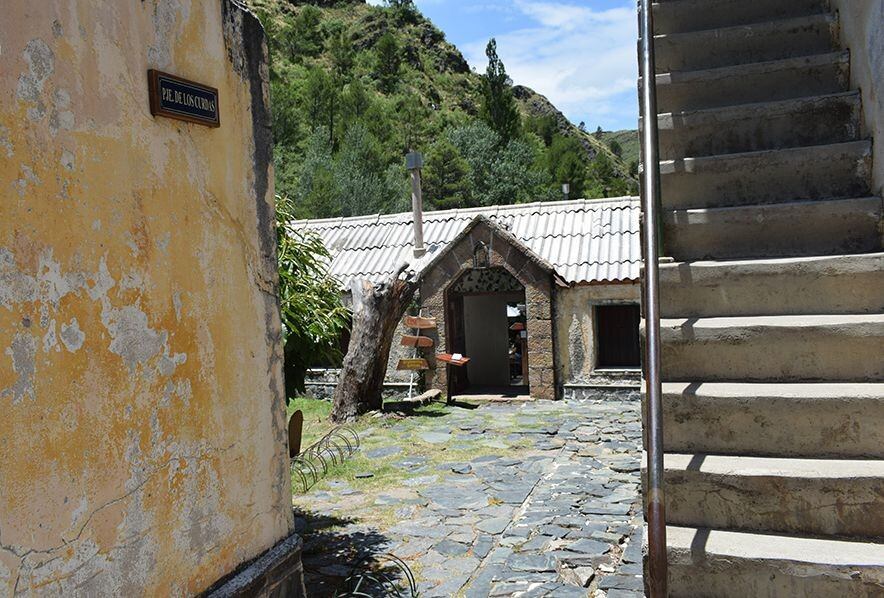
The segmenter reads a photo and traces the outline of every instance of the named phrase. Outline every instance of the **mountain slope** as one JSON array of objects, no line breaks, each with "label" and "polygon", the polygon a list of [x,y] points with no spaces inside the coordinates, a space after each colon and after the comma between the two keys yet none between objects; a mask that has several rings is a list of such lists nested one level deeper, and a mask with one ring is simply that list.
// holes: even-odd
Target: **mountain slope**
[{"label": "mountain slope", "polygon": [[603,131],[600,135],[600,139],[610,150],[612,142],[616,142],[621,148],[620,158],[628,165],[632,163],[638,163],[640,159],[640,142],[637,130],[621,130],[619,131]]},{"label": "mountain slope", "polygon": [[[407,208],[408,192],[402,158],[410,148],[424,152],[428,208],[560,199],[561,182],[568,182],[577,193],[614,195],[634,192],[636,183],[627,163],[612,153],[606,144],[574,126],[543,96],[521,85],[512,89],[523,118],[523,135],[506,144],[479,118],[483,77],[470,68],[460,51],[407,0],[398,0],[393,7],[376,7],[359,0],[332,0],[305,2],[294,0],[248,0],[267,30],[271,53],[271,89],[278,192],[293,197],[302,218],[396,211]],[[554,136],[578,141],[577,145],[558,144],[556,152],[551,151],[554,139],[538,134],[543,117],[554,119]]]}]

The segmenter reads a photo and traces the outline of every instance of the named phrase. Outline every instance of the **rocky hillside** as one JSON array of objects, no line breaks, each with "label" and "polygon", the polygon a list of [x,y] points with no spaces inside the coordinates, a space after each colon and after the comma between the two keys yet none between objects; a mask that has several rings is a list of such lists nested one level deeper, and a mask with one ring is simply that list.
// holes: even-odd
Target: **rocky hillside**
[{"label": "rocky hillside", "polygon": [[628,162],[615,154],[605,141],[579,129],[542,95],[519,84],[510,89],[522,118],[517,138],[494,129],[494,123],[482,119],[487,96],[483,95],[484,65],[473,71],[457,48],[407,0],[393,0],[388,7],[376,7],[359,0],[247,0],[269,33],[271,56],[271,81],[276,147],[277,191],[294,199],[300,216],[313,217],[396,211],[407,207],[408,194],[402,156],[411,148],[424,152],[429,207],[453,207],[559,199],[562,182],[569,182],[574,193],[590,197],[633,193],[637,187]]}]

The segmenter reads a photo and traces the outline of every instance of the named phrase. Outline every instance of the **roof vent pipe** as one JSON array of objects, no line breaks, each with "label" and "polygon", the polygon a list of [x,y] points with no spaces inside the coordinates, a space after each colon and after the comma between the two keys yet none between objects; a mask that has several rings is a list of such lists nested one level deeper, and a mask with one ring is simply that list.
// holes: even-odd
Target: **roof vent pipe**
[{"label": "roof vent pipe", "polygon": [[413,253],[415,258],[420,258],[426,253],[423,237],[423,219],[422,200],[421,177],[421,169],[423,165],[423,159],[420,152],[412,151],[406,155],[406,167],[411,176],[412,194],[413,223],[414,227],[414,244]]}]

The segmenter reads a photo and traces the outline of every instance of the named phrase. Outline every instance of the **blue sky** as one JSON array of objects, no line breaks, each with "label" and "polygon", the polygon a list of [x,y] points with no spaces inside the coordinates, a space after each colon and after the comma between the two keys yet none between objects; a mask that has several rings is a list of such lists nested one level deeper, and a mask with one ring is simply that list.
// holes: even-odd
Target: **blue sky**
[{"label": "blue sky", "polygon": [[[488,38],[496,37],[499,52],[514,83],[527,85],[547,97],[576,124],[583,120],[591,131],[601,125],[605,130],[636,129],[638,112],[636,89],[637,68],[636,57],[637,22],[634,0],[576,0],[548,1],[526,0],[415,0],[420,10],[445,32],[447,39],[459,47],[472,67],[483,73],[487,62],[484,52]],[[381,0],[368,0],[373,4],[382,4]]]}]

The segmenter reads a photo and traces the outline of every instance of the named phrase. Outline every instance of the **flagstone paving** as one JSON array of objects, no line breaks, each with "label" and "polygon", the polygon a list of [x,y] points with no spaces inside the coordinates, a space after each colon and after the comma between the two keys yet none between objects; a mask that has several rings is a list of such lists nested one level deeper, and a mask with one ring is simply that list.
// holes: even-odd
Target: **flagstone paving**
[{"label": "flagstone paving", "polygon": [[453,406],[435,409],[430,417],[417,416],[382,423],[363,432],[363,447],[355,473],[377,473],[372,479],[331,479],[295,499],[298,526],[305,538],[304,564],[309,597],[331,595],[359,560],[390,552],[405,561],[416,576],[421,597],[549,596],[554,597],[584,596],[622,598],[642,596],[640,467],[641,431],[639,402],[612,400],[514,403],[487,403],[472,409]]}]

